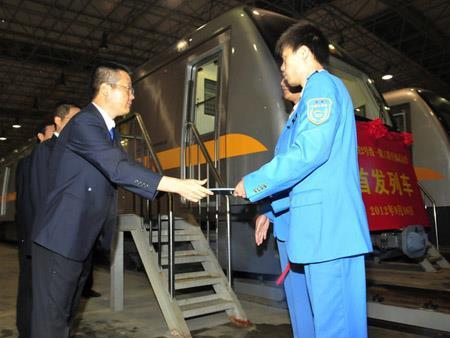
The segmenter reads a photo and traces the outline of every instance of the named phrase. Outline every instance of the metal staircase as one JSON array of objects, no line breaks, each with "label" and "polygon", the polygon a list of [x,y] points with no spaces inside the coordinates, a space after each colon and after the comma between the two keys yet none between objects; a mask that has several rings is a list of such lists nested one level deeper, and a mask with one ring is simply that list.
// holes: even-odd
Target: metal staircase
[{"label": "metal staircase", "polygon": [[[168,193],[153,203],[133,196],[133,204],[134,208],[133,213],[119,215],[118,233],[112,253],[111,278],[111,305],[114,311],[123,310],[123,248],[124,232],[129,231],[134,241],[145,270],[171,334],[175,336],[192,337],[186,320],[225,311],[230,320],[241,325],[248,325],[249,323],[240,303],[231,287],[231,277],[230,208],[228,196],[211,196],[204,202],[196,204],[187,203],[174,206],[173,197]],[[136,122],[142,136],[137,136],[136,130],[130,127],[126,139],[134,144],[134,149],[142,149],[142,142],[145,142],[145,153],[133,153],[134,157],[148,163],[150,158],[155,169],[162,173],[162,169],[140,115],[136,113],[118,123],[117,125]],[[223,186],[223,182],[201,140],[194,135],[197,141],[199,150],[206,160],[203,170],[211,171],[216,183]],[[226,276],[219,261],[219,253],[227,252],[226,258],[227,274]],[[225,228],[225,239],[218,229]],[[194,124],[186,127],[196,132]],[[226,250],[220,250],[222,243],[226,243]],[[196,171],[200,175],[200,163]],[[174,216],[174,208],[177,212],[177,217]],[[140,147],[135,146],[140,143]]]}]

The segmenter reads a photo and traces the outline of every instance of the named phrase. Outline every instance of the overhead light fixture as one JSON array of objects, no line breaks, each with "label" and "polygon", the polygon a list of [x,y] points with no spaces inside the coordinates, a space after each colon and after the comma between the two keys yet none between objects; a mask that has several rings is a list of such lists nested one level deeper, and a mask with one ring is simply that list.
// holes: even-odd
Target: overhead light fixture
[{"label": "overhead light fixture", "polygon": [[188,46],[188,42],[184,39],[183,39],[179,41],[176,46],[176,50],[179,52],[184,51]]},{"label": "overhead light fixture", "polygon": [[260,14],[257,10],[253,10],[253,14],[257,15],[261,15]]},{"label": "overhead light fixture", "polygon": [[7,20],[3,18],[1,20],[0,18],[0,23],[7,23]]},{"label": "overhead light fixture", "polygon": [[336,49],[334,45],[330,43],[328,46],[330,50],[334,51]]},{"label": "overhead light fixture", "polygon": [[374,80],[370,78],[369,77],[367,81],[371,84],[375,83],[374,82]]},{"label": "overhead light fixture", "polygon": [[385,81],[392,79],[393,77],[392,72],[391,74],[391,69],[390,65],[387,65],[385,68],[384,75],[381,76],[382,80],[387,80]]},{"label": "overhead light fixture", "polygon": [[2,129],[0,132],[0,141],[6,141],[7,139],[6,135],[4,130]]},{"label": "overhead light fixture", "polygon": [[19,118],[16,118],[13,124],[12,123],[12,128],[18,129],[22,127],[22,125],[20,123]]},{"label": "overhead light fixture", "polygon": [[100,50],[107,50],[109,48],[108,45],[108,33],[104,32],[102,34],[100,46],[99,45]]}]

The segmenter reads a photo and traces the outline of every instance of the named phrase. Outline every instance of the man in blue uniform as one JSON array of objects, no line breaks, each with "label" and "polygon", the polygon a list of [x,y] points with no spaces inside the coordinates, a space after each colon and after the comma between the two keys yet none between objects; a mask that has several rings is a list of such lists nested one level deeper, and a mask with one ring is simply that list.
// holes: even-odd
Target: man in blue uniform
[{"label": "man in blue uniform", "polygon": [[319,30],[309,25],[296,24],[283,33],[276,45],[284,60],[281,69],[284,77],[290,86],[302,85],[303,89],[301,99],[295,111],[289,119],[280,137],[272,160],[257,170],[245,176],[236,186],[235,195],[255,201],[270,197],[273,210],[258,220],[261,227],[268,222],[263,217],[268,217],[274,224],[274,234],[277,239],[281,261],[290,262],[292,267],[285,284],[289,307],[296,315],[292,318],[295,337],[328,337],[363,338],[367,336],[364,254],[372,250],[366,216],[360,189],[357,156],[356,129],[351,98],[342,81],[326,71],[323,67],[328,61],[328,41]]}]

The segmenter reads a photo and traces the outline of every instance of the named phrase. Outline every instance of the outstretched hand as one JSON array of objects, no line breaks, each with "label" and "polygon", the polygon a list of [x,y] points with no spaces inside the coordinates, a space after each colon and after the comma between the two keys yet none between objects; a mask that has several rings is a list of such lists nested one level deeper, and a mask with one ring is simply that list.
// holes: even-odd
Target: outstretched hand
[{"label": "outstretched hand", "polygon": [[236,197],[247,198],[244,185],[244,181],[242,178],[238,183],[234,189],[233,195]]},{"label": "outstretched hand", "polygon": [[188,179],[185,180],[181,180],[181,187],[177,193],[181,196],[192,202],[197,202],[202,199],[209,195],[213,195],[213,192],[203,186],[207,183],[207,179],[202,180]]},{"label": "outstretched hand", "polygon": [[264,215],[261,215],[257,216],[255,223],[255,241],[258,246],[262,244],[267,238],[267,234],[270,223],[270,222],[267,216],[263,214]]},{"label": "outstretched hand", "polygon": [[176,193],[183,197],[192,202],[197,202],[208,195],[213,195],[213,192],[203,186],[207,183],[207,179],[202,180],[188,179],[181,179],[165,176],[163,176],[159,184],[157,189],[161,191],[170,192]]}]

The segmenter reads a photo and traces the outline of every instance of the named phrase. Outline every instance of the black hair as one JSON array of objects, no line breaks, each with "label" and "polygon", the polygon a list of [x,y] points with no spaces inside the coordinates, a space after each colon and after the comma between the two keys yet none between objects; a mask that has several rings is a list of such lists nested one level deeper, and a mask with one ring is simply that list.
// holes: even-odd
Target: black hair
[{"label": "black hair", "polygon": [[328,63],[329,55],[328,39],[324,35],[319,29],[309,24],[296,23],[287,29],[281,36],[277,42],[276,47],[276,52],[281,55],[283,48],[290,47],[295,51],[302,46],[306,46],[311,51],[315,58],[321,65],[325,65]]},{"label": "black hair", "polygon": [[70,111],[70,109],[75,108],[81,108],[77,105],[72,103],[64,102],[62,102],[58,104],[55,110],[54,116],[57,117],[61,117],[59,118],[64,119]]},{"label": "black hair", "polygon": [[93,99],[98,94],[101,84],[106,83],[113,84],[119,81],[118,74],[119,71],[123,71],[130,75],[132,74],[130,70],[127,66],[118,63],[112,62],[106,62],[108,63],[103,63],[97,66],[94,70],[91,77],[91,90]]}]

